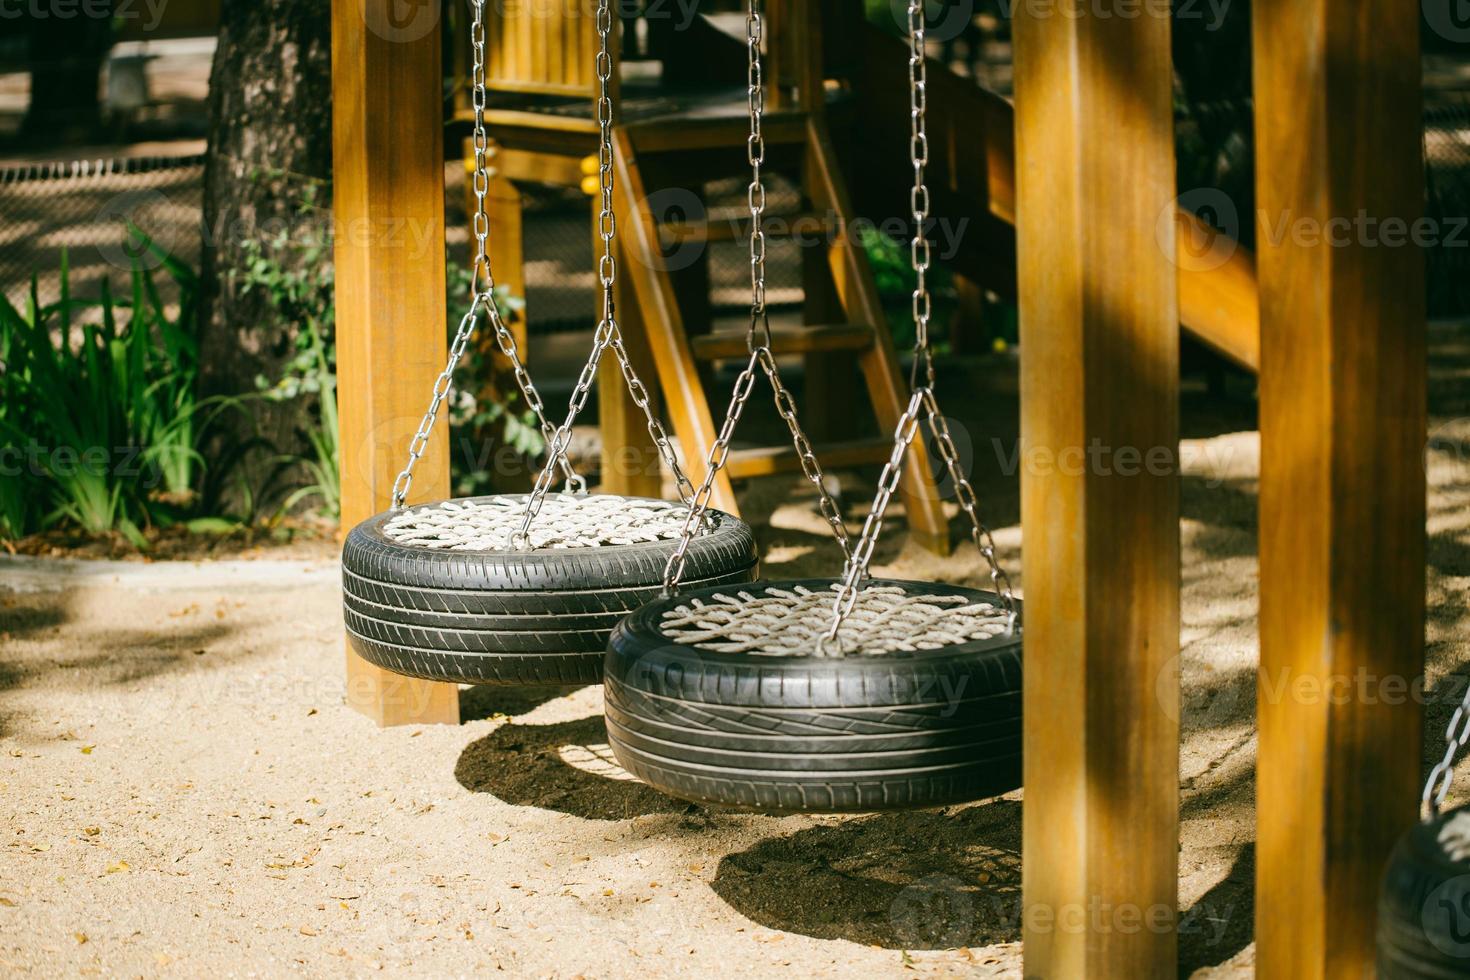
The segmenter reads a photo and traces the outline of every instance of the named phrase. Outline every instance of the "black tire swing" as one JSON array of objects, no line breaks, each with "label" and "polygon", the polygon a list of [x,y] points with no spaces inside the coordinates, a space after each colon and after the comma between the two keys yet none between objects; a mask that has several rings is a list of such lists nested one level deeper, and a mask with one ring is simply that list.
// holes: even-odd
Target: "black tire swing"
[{"label": "black tire swing", "polygon": [[1457,751],[1470,737],[1470,688],[1463,701],[1454,713],[1447,729],[1445,754],[1431,772],[1423,792],[1420,821],[1399,839],[1390,857],[1380,891],[1377,932],[1377,976],[1386,980],[1423,980],[1470,976],[1470,805],[1444,813],[1439,812],[1450,790]]},{"label": "black tire swing", "polygon": [[[612,301],[615,277],[609,38],[612,24],[611,0],[597,3],[601,206],[600,213],[602,310],[590,355],[572,394],[564,423],[554,430],[492,298],[495,286],[488,259],[484,1],[471,0],[474,60],[475,232],[477,247],[470,308],[459,324],[446,367],[436,381],[428,409],[410,445],[408,464],[394,483],[391,509],[356,526],[346,539],[342,559],[345,622],[353,648],[363,659],[398,673],[431,680],[475,684],[597,683],[610,631],[628,613],[660,595],[665,568],[675,551],[687,556],[692,577],[710,586],[749,582],[758,562],[753,537],[747,525],[724,512],[702,510],[698,520],[690,520],[693,491],[624,348]],[[458,499],[404,508],[414,470],[453,382],[453,373],[483,314],[547,440],[547,458],[531,493]],[[572,427],[586,401],[604,351],[612,348],[634,401],[645,411],[649,431],[676,480],[683,502],[589,494],[566,458]],[[548,493],[558,470],[566,476],[566,492]]]},{"label": "black tire swing", "polygon": [[[928,343],[926,138],[923,1],[909,0],[914,236],[911,253],[918,284],[912,301],[917,334],[912,394],[860,539],[848,556],[843,578],[755,583],[745,587],[679,587],[689,574],[682,547],[674,552],[665,575],[667,597],[638,610],[616,629],[609,646],[604,677],[608,742],[623,768],[665,793],[692,801],[780,811],[866,811],[931,806],[995,796],[1021,785],[1021,609],[1000,566],[933,390],[935,374]],[[993,592],[929,583],[868,579],[868,564],[922,414],[933,433],[980,552],[989,564]],[[702,485],[683,529],[683,541],[690,542],[747,394],[757,363],[774,379],[762,290],[761,0],[748,0],[753,298],[749,363],[739,381]]]}]

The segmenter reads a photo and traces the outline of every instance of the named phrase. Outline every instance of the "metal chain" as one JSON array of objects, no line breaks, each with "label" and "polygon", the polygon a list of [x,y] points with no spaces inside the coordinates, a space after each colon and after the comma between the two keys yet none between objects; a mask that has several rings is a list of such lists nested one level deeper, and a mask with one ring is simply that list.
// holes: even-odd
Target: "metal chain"
[{"label": "metal chain", "polygon": [[748,0],[746,23],[748,63],[747,100],[750,130],[747,140],[747,156],[752,175],[746,194],[750,217],[751,314],[746,336],[749,359],[737,379],[721,428],[707,458],[705,476],[695,495],[678,545],[666,564],[663,583],[665,595],[674,593],[683,576],[688,548],[711,500],[716,476],[728,461],[731,440],[751,392],[757,367],[770,379],[777,410],[789,428],[805,478],[816,487],[822,512],[845,555],[851,557],[850,542],[838,508],[827,488],[824,473],[800,422],[794,400],[780,380],[778,367],[770,347],[771,336],[766,305],[764,211],[767,203],[762,173],[765,156],[763,132],[764,90],[761,48],[763,31],[762,0]]},{"label": "metal chain", "polygon": [[591,351],[569,399],[568,413],[550,443],[549,456],[530,495],[521,527],[512,537],[512,545],[519,550],[529,548],[529,529],[540,511],[551,482],[554,465],[567,454],[574,422],[585,406],[603,354],[609,347],[614,351],[631,398],[644,413],[647,429],[665,464],[670,467],[683,502],[692,504],[694,488],[682,469],[665,430],[651,408],[648,392],[631,362],[624,345],[615,313],[614,290],[617,269],[614,248],[616,233],[612,129],[613,109],[610,88],[613,63],[609,48],[613,24],[612,0],[597,0],[596,25],[599,41],[595,64],[599,88],[596,110],[599,133],[599,165],[600,207],[597,230],[603,247],[598,265],[602,310]]},{"label": "metal chain", "polygon": [[[477,207],[473,218],[476,252],[472,274],[470,309],[461,320],[450,348],[446,367],[435,381],[429,406],[410,444],[408,463],[395,480],[391,498],[392,510],[402,509],[411,485],[414,468],[426,450],[438,413],[452,386],[454,371],[473,337],[482,307],[492,328],[500,351],[511,363],[518,388],[536,417],[544,439],[551,446],[556,432],[546,418],[542,401],[520,357],[515,337],[505,326],[494,301],[495,284],[488,256],[489,222],[486,201],[489,188],[488,141],[485,123],[486,91],[484,0],[470,0],[473,13],[471,34],[473,55],[472,98],[474,113],[473,143],[475,158],[473,185]],[[572,492],[586,492],[585,480],[574,472],[563,455],[558,462]]]},{"label": "metal chain", "polygon": [[911,118],[910,161],[915,175],[910,200],[914,231],[909,254],[917,282],[912,297],[912,314],[915,327],[914,363],[911,378],[913,394],[895,429],[893,449],[879,479],[877,491],[858,543],[850,557],[834,601],[832,621],[818,643],[818,655],[841,655],[840,627],[854,607],[868,574],[872,555],[882,528],[884,515],[901,477],[904,459],[920,427],[921,413],[929,424],[962,508],[971,523],[971,537],[989,567],[992,586],[1001,597],[1012,631],[1017,627],[1015,602],[1008,577],[999,564],[991,532],[979,517],[977,496],[960,469],[958,452],[934,392],[936,376],[928,335],[931,301],[927,279],[931,254],[926,228],[931,213],[925,170],[928,163],[926,33],[924,0],[908,0],[910,114]]},{"label": "metal chain", "polygon": [[1436,817],[1450,790],[1453,779],[1453,768],[1457,752],[1470,738],[1470,682],[1468,682],[1461,704],[1454,711],[1446,731],[1446,748],[1442,759],[1433,768],[1426,782],[1421,799],[1421,818],[1428,822]]}]

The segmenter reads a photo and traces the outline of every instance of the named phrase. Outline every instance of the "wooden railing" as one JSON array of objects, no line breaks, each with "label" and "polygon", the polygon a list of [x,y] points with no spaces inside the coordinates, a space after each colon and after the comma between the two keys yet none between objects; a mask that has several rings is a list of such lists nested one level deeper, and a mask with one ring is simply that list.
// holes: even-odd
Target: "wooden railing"
[{"label": "wooden railing", "polygon": [[[1011,102],[935,64],[928,75],[931,184],[949,201],[1014,226],[1016,219],[1015,111]],[[1238,364],[1255,371],[1260,363],[1260,316],[1253,254],[1225,235],[1215,232],[1191,213],[1176,211],[1174,235],[1181,251],[1175,263],[1178,279],[1180,321],[1185,330]],[[903,42],[867,25],[856,34],[861,40],[863,70],[852,78],[857,102],[863,107],[860,124],[868,135],[860,142],[867,159],[868,192],[882,186],[902,215],[909,175],[905,153],[908,117],[905,96],[906,49]],[[1007,276],[1013,271],[1008,258],[995,255],[993,240],[977,234],[981,247],[974,259]]]}]

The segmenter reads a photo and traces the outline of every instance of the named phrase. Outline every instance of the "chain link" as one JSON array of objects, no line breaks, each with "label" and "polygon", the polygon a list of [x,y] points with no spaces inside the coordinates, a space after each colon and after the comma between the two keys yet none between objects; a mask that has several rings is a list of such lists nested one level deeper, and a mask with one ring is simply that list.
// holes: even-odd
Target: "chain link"
[{"label": "chain link", "polygon": [[1467,683],[1466,691],[1461,704],[1455,709],[1446,731],[1446,747],[1443,757],[1433,768],[1426,782],[1421,799],[1421,818],[1428,822],[1436,817],[1452,786],[1455,757],[1458,751],[1470,738],[1470,683]]},{"label": "chain link", "polygon": [[749,359],[737,379],[721,428],[705,462],[705,476],[694,496],[678,545],[666,564],[663,583],[666,596],[673,593],[682,579],[688,548],[711,500],[716,477],[727,462],[734,433],[754,385],[757,367],[766,375],[772,386],[776,408],[788,427],[805,477],[818,491],[821,510],[845,556],[851,557],[849,538],[838,507],[827,488],[824,473],[800,422],[795,402],[781,380],[771,345],[771,335],[766,307],[764,211],[767,203],[762,170],[766,153],[763,135],[764,89],[761,50],[764,25],[761,0],[748,0],[746,23],[748,63],[747,96],[750,130],[747,142],[747,158],[753,175],[746,194],[750,215],[751,314],[746,336]]},{"label": "chain link", "polygon": [[617,270],[614,248],[617,227],[614,209],[613,108],[610,85],[613,63],[609,47],[613,24],[612,0],[597,0],[596,25],[599,42],[595,63],[599,92],[595,110],[599,129],[599,171],[600,207],[596,229],[603,248],[597,265],[603,307],[591,351],[569,399],[568,413],[550,443],[550,453],[530,495],[521,527],[512,537],[512,545],[519,550],[529,548],[529,529],[542,508],[557,460],[564,460],[571,441],[572,426],[587,402],[602,357],[607,349],[613,349],[630,396],[645,415],[646,427],[665,464],[673,474],[682,501],[691,505],[695,490],[678,461],[673,446],[651,406],[649,396],[626,351],[616,317],[614,291]]},{"label": "chain link", "polygon": [[[392,510],[402,509],[409,492],[415,466],[425,452],[440,409],[453,384],[453,372],[466,351],[482,310],[491,326],[500,352],[510,361],[517,386],[536,418],[546,444],[553,445],[556,432],[545,416],[543,403],[520,357],[517,342],[503,322],[494,301],[495,284],[488,256],[489,221],[486,203],[489,188],[488,139],[485,123],[486,85],[484,0],[470,0],[473,14],[471,33],[473,55],[472,100],[474,111],[473,141],[475,161],[473,185],[477,205],[472,224],[477,247],[472,276],[470,309],[461,320],[451,345],[447,365],[436,379],[428,408],[410,444],[408,463],[395,480],[391,497]],[[554,456],[565,476],[569,491],[586,492],[585,479],[575,474],[566,458]]]},{"label": "chain link", "polygon": [[928,336],[931,302],[927,278],[931,256],[926,227],[930,216],[930,199],[925,172],[928,161],[926,35],[924,0],[908,0],[908,27],[910,43],[909,76],[911,125],[910,160],[915,177],[910,197],[914,234],[910,244],[910,257],[917,284],[911,297],[915,339],[911,398],[896,427],[892,452],[879,478],[877,491],[857,545],[853,548],[834,602],[832,622],[818,642],[817,655],[843,655],[838,631],[852,611],[868,574],[872,555],[882,529],[884,515],[900,480],[905,457],[919,430],[921,415],[928,424],[955,489],[959,504],[971,523],[971,538],[988,564],[992,586],[1001,598],[1013,632],[1017,627],[1015,602],[1008,577],[999,564],[992,534],[979,517],[977,495],[961,470],[959,454],[934,392],[935,370]]}]

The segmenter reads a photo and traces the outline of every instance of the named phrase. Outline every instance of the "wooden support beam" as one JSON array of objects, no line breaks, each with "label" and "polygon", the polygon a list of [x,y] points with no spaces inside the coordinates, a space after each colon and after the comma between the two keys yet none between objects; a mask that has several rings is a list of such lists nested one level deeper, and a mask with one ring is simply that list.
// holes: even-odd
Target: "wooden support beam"
[{"label": "wooden support beam", "polygon": [[[669,276],[657,274],[661,259],[657,226],[627,128],[614,130],[615,191],[621,239],[630,259],[620,266],[620,274],[632,283],[654,358],[677,438],[684,450],[687,475],[697,487],[705,477],[709,455],[717,437],[710,406],[705,402],[675,291]],[[717,473],[713,487],[712,506],[734,513],[739,513],[727,470]]]},{"label": "wooden support beam", "polygon": [[1179,649],[1178,310],[1172,243],[1156,239],[1158,218],[1175,200],[1169,20],[1148,14],[1130,18],[1090,16],[1078,0],[1066,0],[1055,9],[1020,4],[1014,22],[1017,109],[1017,200],[1021,337],[1022,518],[1025,531],[1024,823],[1023,926],[1026,976],[1115,978],[1168,977],[1177,973],[1178,686],[1171,678]]},{"label": "wooden support beam", "polygon": [[1259,976],[1296,980],[1373,974],[1376,891],[1392,842],[1414,821],[1420,781],[1422,707],[1406,692],[1423,672],[1425,560],[1426,341],[1423,256],[1406,233],[1423,213],[1418,15],[1386,0],[1366,0],[1346,6],[1321,0],[1258,4],[1253,11],[1262,335],[1261,368],[1260,618],[1261,622],[1255,933]]},{"label": "wooden support beam", "polygon": [[[374,30],[368,25],[391,25],[390,0],[333,0],[333,58],[335,255],[343,528],[349,528],[389,506],[392,486],[446,355],[442,91],[440,34],[437,22],[426,33]],[[347,649],[346,702],[382,725],[459,722],[458,687],[405,678],[369,664]],[[412,499],[420,501],[448,496],[449,470],[445,429],[441,424],[415,474]]]},{"label": "wooden support beam", "polygon": [[[908,386],[900,375],[899,362],[869,262],[854,233],[845,225],[834,235],[828,249],[828,261],[834,290],[850,321],[875,327],[874,344],[858,358],[881,431],[893,433],[909,396]],[[932,476],[933,470],[924,439],[915,439],[910,446],[899,491],[903,500],[911,537],[928,551],[947,556],[952,548],[947,520]],[[817,207],[847,222],[855,213],[826,126],[817,116],[809,120],[805,181]]]},{"label": "wooden support beam", "polygon": [[[931,61],[927,89],[931,154],[929,172],[936,214],[954,218],[961,207],[1013,224],[1015,220],[1015,119],[1010,102]],[[1227,237],[1214,232],[1182,208],[1176,215],[1178,244],[1185,251],[1178,266],[1180,316],[1184,327],[1209,346],[1253,372],[1259,365],[1259,327],[1253,254]],[[864,107],[864,126],[870,137],[861,158],[868,169],[858,175],[870,187],[888,187],[887,198],[862,201],[867,210],[886,214],[905,205],[909,172],[907,157],[908,113],[906,90],[906,42],[869,24],[851,38],[863,69],[853,77],[855,102]],[[961,239],[957,261],[974,263],[971,272],[982,285],[1006,292],[1009,273],[1005,262],[997,260],[996,251],[1009,247],[1003,240],[987,248],[983,223],[975,222]],[[1053,15],[1060,5],[1047,2],[1042,8]],[[1148,10],[1149,4],[1137,4],[1134,10]]]},{"label": "wooden support beam", "polygon": [[[662,496],[661,460],[642,411],[632,399],[620,366],[613,352],[607,351],[599,367],[598,384],[599,425],[602,439],[601,491],[606,493],[657,498]],[[650,406],[656,415],[660,412],[660,388],[646,327],[631,279],[625,274],[631,260],[627,249],[619,247],[616,257],[620,274],[614,285],[614,302],[625,349],[633,366],[648,392]],[[597,236],[594,222],[595,254],[600,256],[601,239]],[[594,211],[601,205],[595,200]]]}]

